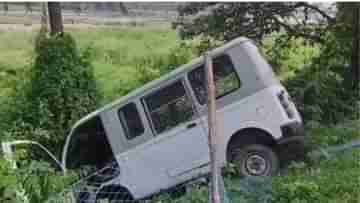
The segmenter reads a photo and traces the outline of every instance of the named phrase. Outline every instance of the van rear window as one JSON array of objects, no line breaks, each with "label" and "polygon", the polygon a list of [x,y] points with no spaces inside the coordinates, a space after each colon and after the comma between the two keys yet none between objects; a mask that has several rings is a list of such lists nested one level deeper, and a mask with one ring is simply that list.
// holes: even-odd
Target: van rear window
[{"label": "van rear window", "polygon": [[139,113],[135,104],[134,103],[130,103],[126,105],[119,109],[118,114],[127,138],[132,139],[143,134],[144,132],[144,127],[140,117]]},{"label": "van rear window", "polygon": [[[239,77],[235,71],[233,63],[228,55],[223,55],[218,57],[213,60],[213,66],[216,96],[217,99],[236,90],[236,89],[240,88],[241,83]],[[207,97],[206,81],[205,72],[205,66],[201,64],[201,66],[189,72],[188,77],[189,81],[198,101],[202,105],[206,103]]]}]

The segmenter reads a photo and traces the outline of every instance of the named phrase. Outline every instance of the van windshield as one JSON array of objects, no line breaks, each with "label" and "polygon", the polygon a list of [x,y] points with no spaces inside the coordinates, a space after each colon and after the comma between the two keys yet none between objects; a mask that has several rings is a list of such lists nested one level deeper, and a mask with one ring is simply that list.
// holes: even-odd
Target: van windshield
[{"label": "van windshield", "polygon": [[103,168],[110,162],[114,162],[114,157],[104,129],[103,124],[100,117],[98,115],[80,126],[75,130],[71,136],[66,156],[66,165],[67,169],[79,170],[80,171],[86,170],[87,174],[93,173]]}]

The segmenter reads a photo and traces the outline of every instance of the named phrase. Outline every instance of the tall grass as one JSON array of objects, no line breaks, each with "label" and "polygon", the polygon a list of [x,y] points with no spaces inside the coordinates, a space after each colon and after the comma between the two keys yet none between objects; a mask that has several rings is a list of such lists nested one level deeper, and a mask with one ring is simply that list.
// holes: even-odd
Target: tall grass
[{"label": "tall grass", "polygon": [[[69,31],[74,37],[77,43],[80,48],[92,47],[94,51],[93,56],[93,62],[96,79],[104,95],[104,99],[103,103],[106,103],[122,95],[117,91],[121,85],[131,83],[136,74],[135,66],[138,58],[146,57],[150,55],[159,54],[159,55],[168,53],[172,47],[176,46],[177,42],[176,33],[166,26],[156,26],[146,25],[139,27],[124,26],[118,27],[106,27],[87,29],[70,29]],[[17,32],[0,32],[0,67],[14,70],[22,72],[31,61],[34,44],[34,39],[36,32],[19,31]],[[5,78],[14,77],[2,72],[0,68],[0,96],[5,96],[8,91],[8,83],[5,83]]]}]

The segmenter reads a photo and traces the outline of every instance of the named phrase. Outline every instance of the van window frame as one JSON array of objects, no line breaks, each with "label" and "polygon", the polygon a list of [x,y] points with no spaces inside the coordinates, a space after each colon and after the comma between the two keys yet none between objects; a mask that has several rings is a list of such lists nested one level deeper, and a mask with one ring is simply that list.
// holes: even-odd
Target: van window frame
[{"label": "van window frame", "polygon": [[[117,111],[117,115],[124,133],[125,136],[127,141],[133,140],[144,135],[145,133],[145,124],[142,118],[142,116],[137,105],[134,101],[131,101],[121,106]],[[132,105],[135,107],[137,114],[138,117],[141,124],[142,130],[142,132],[138,135],[131,137],[128,136],[130,135],[129,131],[125,116],[121,116],[120,113],[124,107],[129,106],[127,105]]]},{"label": "van window frame", "polygon": [[[196,117],[197,112],[196,110],[195,101],[189,88],[185,77],[186,73],[180,76],[180,77],[175,79],[171,81],[167,81],[165,85],[161,85],[161,87],[154,89],[147,93],[142,96],[140,100],[143,106],[147,121],[148,121],[149,125],[154,137],[156,137],[159,135],[164,134],[169,131],[170,131],[175,128],[180,126],[183,124],[192,120]],[[191,104],[192,116],[190,120],[181,123],[163,131],[159,133],[155,128],[148,106],[146,102],[146,98],[159,91],[176,83],[180,82],[183,86],[185,93],[185,95]]]},{"label": "van window frame", "polygon": [[[237,82],[238,82],[238,87],[221,95],[216,96],[216,98],[214,99],[218,100],[234,92],[238,91],[242,87],[243,83],[241,79],[237,70],[236,63],[235,63],[230,55],[226,53],[222,53],[214,57],[213,58],[212,62],[213,61],[221,57],[227,57],[230,61],[232,65],[232,72],[235,73]],[[190,88],[193,94],[194,99],[198,105],[202,106],[200,107],[207,105],[207,102],[201,103],[199,100],[198,95],[193,86],[189,75],[200,68],[204,68],[204,76],[206,72],[205,67],[206,64],[203,62],[199,64],[194,68],[190,70],[186,73],[186,78],[189,84],[189,88]],[[206,84],[205,86],[205,90],[207,91]],[[215,91],[216,89],[216,83],[215,85]],[[205,80],[207,79],[205,78],[204,78]]]}]

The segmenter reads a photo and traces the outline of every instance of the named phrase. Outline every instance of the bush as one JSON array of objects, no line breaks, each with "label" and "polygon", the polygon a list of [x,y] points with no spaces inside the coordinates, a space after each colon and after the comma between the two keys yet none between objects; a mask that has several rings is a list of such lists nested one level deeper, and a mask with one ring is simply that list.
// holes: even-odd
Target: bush
[{"label": "bush", "polygon": [[295,71],[300,70],[305,67],[311,64],[313,58],[319,55],[319,44],[311,44],[307,42],[302,38],[290,38],[286,34],[280,33],[273,33],[267,37],[263,40],[260,49],[264,54],[268,61],[272,66],[275,72],[279,75],[281,79],[287,78],[293,76]]},{"label": "bush", "polygon": [[318,124],[314,126],[313,127],[314,123],[308,124],[308,134],[311,135],[311,142],[308,144],[311,144],[314,148],[325,147],[334,145],[338,145],[345,144],[351,141],[358,139],[360,139],[359,128],[360,130],[360,120],[355,120],[353,121],[348,121],[340,123],[336,125],[318,125]]},{"label": "bush", "polygon": [[46,163],[42,162],[34,162],[22,163],[23,167],[20,169],[16,169],[10,168],[8,162],[0,159],[0,176],[1,180],[0,185],[0,202],[7,203],[23,202],[28,203],[34,203],[45,202],[56,195],[63,191],[74,179],[74,175],[65,176],[61,176],[51,169],[50,165]]},{"label": "bush", "polygon": [[80,118],[91,111],[94,110],[98,103],[100,95],[97,90],[92,67],[90,61],[90,50],[88,49],[80,53],[73,38],[68,34],[62,34],[51,36],[42,34],[36,41],[36,52],[35,59],[29,72],[29,77],[17,87],[15,95],[9,100],[6,108],[2,116],[7,119],[2,123],[7,135],[13,139],[19,136],[40,141],[54,149],[59,151],[59,147],[63,143],[67,130]]},{"label": "bush", "polygon": [[346,64],[349,62],[349,53],[345,51],[344,44],[339,42],[336,36],[330,33],[326,38],[326,42],[321,48],[319,56],[314,58],[309,66],[295,72],[295,76],[288,79],[285,83],[285,85],[293,98],[305,121],[316,121],[322,123],[337,123],[347,119],[357,119],[360,99],[358,91],[350,89],[347,83],[349,80],[349,69]]}]

